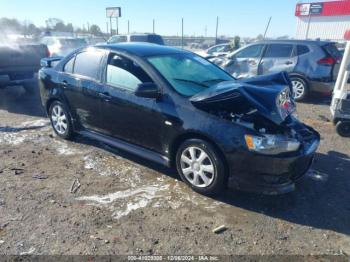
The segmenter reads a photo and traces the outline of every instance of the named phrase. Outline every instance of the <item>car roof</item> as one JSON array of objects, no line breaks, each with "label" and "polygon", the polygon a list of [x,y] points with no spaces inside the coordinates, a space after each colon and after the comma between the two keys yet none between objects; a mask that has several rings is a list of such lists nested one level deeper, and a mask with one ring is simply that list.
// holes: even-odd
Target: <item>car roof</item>
[{"label": "car roof", "polygon": [[96,47],[101,48],[118,51],[122,51],[125,52],[139,56],[146,57],[146,56],[165,55],[169,54],[186,53],[192,53],[190,52],[182,49],[171,47],[154,44],[149,43],[137,42],[123,42],[125,43],[109,44],[100,44],[96,45]]},{"label": "car roof", "polygon": [[328,44],[335,43],[331,41],[330,41],[308,40],[265,40],[261,41],[258,41],[250,44],[272,44],[270,43],[277,44],[303,44],[305,45],[314,44],[322,46]]}]

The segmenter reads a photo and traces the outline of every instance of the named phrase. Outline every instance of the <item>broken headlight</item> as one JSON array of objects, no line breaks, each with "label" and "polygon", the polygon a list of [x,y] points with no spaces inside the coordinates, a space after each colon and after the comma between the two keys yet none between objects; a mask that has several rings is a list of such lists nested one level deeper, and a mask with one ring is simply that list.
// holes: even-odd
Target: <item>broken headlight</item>
[{"label": "broken headlight", "polygon": [[245,135],[245,141],[247,146],[249,150],[257,152],[264,154],[278,154],[282,153],[291,152],[298,150],[300,146],[300,142],[295,139],[284,137],[286,136],[276,135],[269,135],[259,136]]},{"label": "broken headlight", "polygon": [[282,119],[284,119],[291,114],[296,110],[296,108],[294,100],[291,95],[291,92],[289,87],[287,87],[281,91],[277,97],[276,102],[278,111]]}]

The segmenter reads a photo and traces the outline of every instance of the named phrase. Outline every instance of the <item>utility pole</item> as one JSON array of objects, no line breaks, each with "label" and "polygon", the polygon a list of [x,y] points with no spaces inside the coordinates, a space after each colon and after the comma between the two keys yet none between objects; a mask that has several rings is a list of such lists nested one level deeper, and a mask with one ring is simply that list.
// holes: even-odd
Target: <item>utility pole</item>
[{"label": "utility pole", "polygon": [[207,24],[205,27],[205,37],[207,37]]},{"label": "utility pole", "polygon": [[110,34],[112,37],[112,17],[110,17]]},{"label": "utility pole", "polygon": [[108,35],[109,31],[109,26],[107,21],[106,23],[106,32]]},{"label": "utility pole", "polygon": [[119,32],[119,28],[118,17],[116,17],[116,33],[118,36]]},{"label": "utility pole", "polygon": [[155,32],[155,19],[153,19],[153,35]]},{"label": "utility pole", "polygon": [[184,20],[182,17],[182,33],[181,36],[182,34],[181,40],[181,45],[183,50],[184,46]]},{"label": "utility pole", "polygon": [[309,15],[307,27],[305,39],[307,40],[308,38],[310,25],[311,19],[311,13],[309,13]]},{"label": "utility pole", "polygon": [[219,18],[217,15],[216,25],[216,29],[215,40],[215,44],[219,43],[218,42],[218,30],[219,22]]},{"label": "utility pole", "polygon": [[129,35],[130,32],[130,24],[128,19],[127,24],[127,31]]},{"label": "utility pole", "polygon": [[265,39],[268,29],[269,28],[272,17],[269,17],[269,19],[264,33],[263,38],[264,39]]}]

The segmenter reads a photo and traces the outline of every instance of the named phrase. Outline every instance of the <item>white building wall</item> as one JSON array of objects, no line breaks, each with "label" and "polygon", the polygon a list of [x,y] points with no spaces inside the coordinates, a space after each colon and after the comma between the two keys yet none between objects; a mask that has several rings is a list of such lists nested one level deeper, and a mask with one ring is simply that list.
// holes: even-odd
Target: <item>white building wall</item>
[{"label": "white building wall", "polygon": [[308,37],[310,39],[314,39],[319,38],[322,40],[334,40],[336,41],[343,40],[344,34],[347,29],[350,29],[350,16],[311,16],[311,20],[308,16],[303,17],[297,17],[297,26],[296,39],[306,39],[306,35],[308,23],[310,19],[310,23]]}]

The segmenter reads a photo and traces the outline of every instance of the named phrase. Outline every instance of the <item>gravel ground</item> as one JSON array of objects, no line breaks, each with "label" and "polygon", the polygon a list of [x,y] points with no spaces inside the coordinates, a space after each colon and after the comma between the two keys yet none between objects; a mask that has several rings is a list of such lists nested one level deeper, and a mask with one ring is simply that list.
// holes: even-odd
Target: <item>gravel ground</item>
[{"label": "gravel ground", "polygon": [[[329,100],[317,98],[311,103],[298,104],[299,117],[319,131],[322,137],[321,145],[317,153],[315,163],[310,171],[299,183],[295,192],[279,196],[266,196],[229,190],[215,200],[196,194],[182,183],[174,170],[170,170],[111,148],[103,144],[80,137],[71,142],[57,139],[44,115],[37,95],[28,96],[19,88],[0,89],[0,254],[87,254],[91,255],[136,254],[140,255],[155,254],[257,254],[350,254],[350,139],[338,137],[329,119]],[[212,229],[223,224],[228,229],[220,234],[213,234]],[[72,187],[74,180],[82,185],[76,189],[77,183]]]}]

